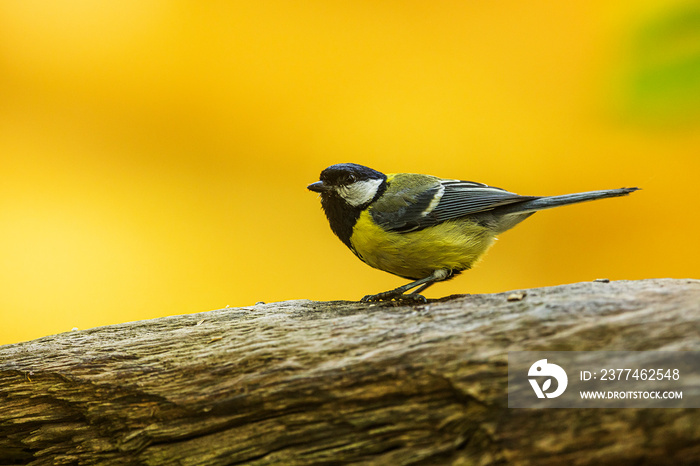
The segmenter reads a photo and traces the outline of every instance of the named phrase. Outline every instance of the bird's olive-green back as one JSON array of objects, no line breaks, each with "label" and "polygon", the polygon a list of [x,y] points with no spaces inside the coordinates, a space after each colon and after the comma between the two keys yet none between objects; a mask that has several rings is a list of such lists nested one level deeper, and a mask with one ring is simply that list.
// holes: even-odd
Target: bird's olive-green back
[{"label": "bird's olive-green back", "polygon": [[393,229],[401,229],[404,223],[414,219],[431,206],[435,195],[440,188],[440,179],[434,176],[417,174],[388,174],[387,179],[387,188],[383,195],[370,206],[370,212],[377,224]]}]

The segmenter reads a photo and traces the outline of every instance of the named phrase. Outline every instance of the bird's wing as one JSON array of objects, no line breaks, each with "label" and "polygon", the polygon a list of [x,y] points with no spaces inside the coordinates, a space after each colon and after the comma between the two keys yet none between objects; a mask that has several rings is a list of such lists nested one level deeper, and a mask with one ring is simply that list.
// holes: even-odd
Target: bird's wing
[{"label": "bird's wing", "polygon": [[402,174],[389,176],[387,191],[369,208],[374,221],[387,230],[406,232],[418,230],[449,220],[491,210],[497,207],[536,198],[531,196],[521,196],[498,188],[475,182],[456,180],[447,180],[425,175]]}]

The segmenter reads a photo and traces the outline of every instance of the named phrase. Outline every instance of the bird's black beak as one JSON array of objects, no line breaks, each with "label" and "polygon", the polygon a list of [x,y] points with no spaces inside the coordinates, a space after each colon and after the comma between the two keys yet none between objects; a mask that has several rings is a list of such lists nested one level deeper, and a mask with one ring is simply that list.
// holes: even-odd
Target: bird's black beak
[{"label": "bird's black beak", "polygon": [[318,181],[307,186],[307,189],[314,192],[321,193],[329,191],[330,189],[328,186],[324,185],[322,181]]}]

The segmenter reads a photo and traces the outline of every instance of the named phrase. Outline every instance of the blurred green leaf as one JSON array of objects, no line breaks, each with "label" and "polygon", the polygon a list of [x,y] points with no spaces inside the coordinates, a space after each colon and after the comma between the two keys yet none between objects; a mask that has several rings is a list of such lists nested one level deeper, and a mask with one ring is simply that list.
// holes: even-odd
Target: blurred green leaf
[{"label": "blurred green leaf", "polygon": [[678,122],[686,120],[694,121],[700,118],[700,7],[693,5],[686,5],[641,26],[633,38],[630,67],[625,84],[626,90],[626,109],[633,117],[658,121],[667,121]]}]

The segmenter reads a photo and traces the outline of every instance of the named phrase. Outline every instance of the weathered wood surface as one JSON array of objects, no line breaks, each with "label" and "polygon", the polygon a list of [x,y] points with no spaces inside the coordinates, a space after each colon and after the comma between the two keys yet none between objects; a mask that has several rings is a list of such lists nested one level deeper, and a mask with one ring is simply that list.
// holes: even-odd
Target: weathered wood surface
[{"label": "weathered wood surface", "polygon": [[653,409],[568,409],[516,410],[507,408],[507,350],[700,350],[700,280],[647,280],[604,283],[585,283],[529,290],[523,301],[507,301],[509,293],[457,296],[423,305],[396,306],[338,302],[292,301],[157,319],[60,334],[25,343],[0,346],[0,464],[309,464],[346,462],[394,464],[700,464],[700,414],[699,410]]}]

